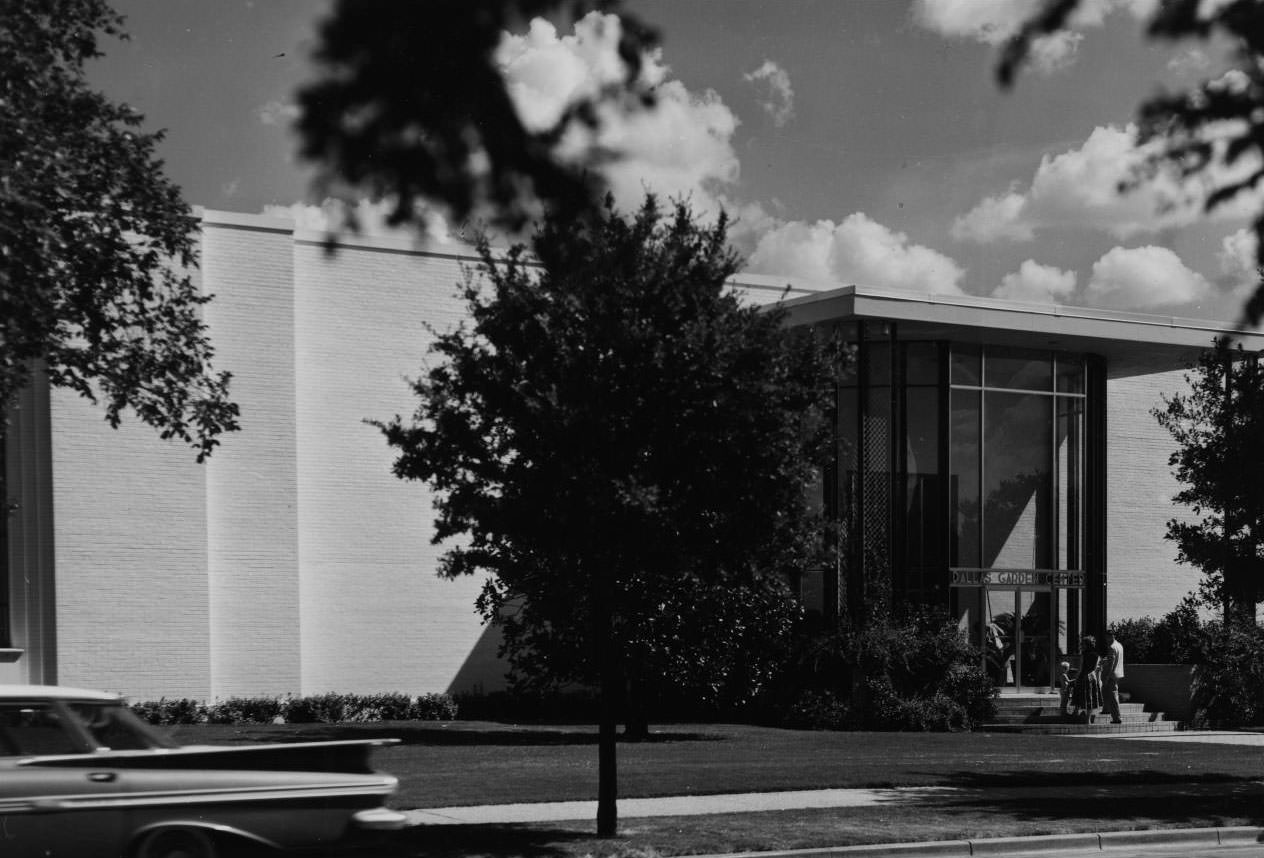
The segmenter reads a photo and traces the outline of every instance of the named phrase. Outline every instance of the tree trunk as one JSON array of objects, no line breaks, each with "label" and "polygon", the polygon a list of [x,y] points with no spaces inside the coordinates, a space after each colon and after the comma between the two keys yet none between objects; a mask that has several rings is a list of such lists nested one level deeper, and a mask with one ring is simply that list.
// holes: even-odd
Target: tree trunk
[{"label": "tree trunk", "polygon": [[599,770],[597,824],[597,835],[604,837],[616,836],[618,827],[617,806],[617,731],[619,706],[623,695],[622,683],[614,660],[611,656],[611,646],[608,640],[604,642],[601,673],[599,731]]},{"label": "tree trunk", "polygon": [[1224,617],[1225,625],[1244,629],[1254,627],[1256,620],[1256,583],[1253,574],[1255,570],[1251,562],[1242,558],[1233,558],[1226,565],[1224,572]]},{"label": "tree trunk", "polygon": [[604,582],[598,582],[594,600],[595,609],[593,618],[594,650],[599,677],[599,735],[597,835],[610,838],[617,834],[617,733],[618,716],[624,694],[622,672],[613,637],[614,615],[612,594],[601,586]]},{"label": "tree trunk", "polygon": [[[9,555],[9,535],[12,509],[10,507],[7,482],[7,422],[8,414],[5,406],[0,403],[0,587],[8,589],[10,580]],[[11,618],[7,611],[0,616],[0,647],[12,647],[11,633]],[[5,597],[0,603],[7,606],[9,598]]]},{"label": "tree trunk", "polygon": [[599,734],[599,772],[597,826],[597,835],[604,837],[616,836],[618,827],[617,806],[617,718],[607,690],[603,687]]}]

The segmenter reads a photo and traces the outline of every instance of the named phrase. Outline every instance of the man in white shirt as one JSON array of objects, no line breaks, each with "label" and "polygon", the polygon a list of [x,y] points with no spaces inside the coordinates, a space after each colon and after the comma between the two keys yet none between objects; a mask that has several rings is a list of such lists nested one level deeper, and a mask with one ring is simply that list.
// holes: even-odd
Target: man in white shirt
[{"label": "man in white shirt", "polygon": [[1103,714],[1110,714],[1112,724],[1122,724],[1119,693],[1119,682],[1124,676],[1124,648],[1115,638],[1114,633],[1108,630],[1104,635],[1108,648],[1102,664],[1102,680]]}]

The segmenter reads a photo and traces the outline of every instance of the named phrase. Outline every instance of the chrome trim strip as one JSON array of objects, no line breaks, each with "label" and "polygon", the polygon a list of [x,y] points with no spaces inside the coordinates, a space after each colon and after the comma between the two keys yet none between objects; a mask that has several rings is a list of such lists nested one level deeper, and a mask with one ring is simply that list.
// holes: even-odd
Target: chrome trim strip
[{"label": "chrome trim strip", "polygon": [[38,796],[25,799],[22,806],[9,810],[0,804],[0,812],[22,813],[27,812],[155,807],[179,805],[199,805],[235,802],[300,800],[310,798],[322,798],[364,796],[384,796],[391,792],[394,785],[387,781],[354,785],[336,784],[295,787],[246,787],[197,790],[177,790],[100,794],[81,794],[54,796]]}]

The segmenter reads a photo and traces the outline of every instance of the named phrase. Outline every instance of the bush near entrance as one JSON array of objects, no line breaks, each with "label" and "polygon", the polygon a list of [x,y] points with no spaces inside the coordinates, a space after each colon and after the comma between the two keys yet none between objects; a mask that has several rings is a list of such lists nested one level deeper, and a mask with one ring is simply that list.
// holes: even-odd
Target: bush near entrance
[{"label": "bush near entrance", "polygon": [[1147,617],[1117,621],[1110,626],[1125,649],[1125,664],[1164,663],[1193,665],[1195,669],[1191,694],[1192,719],[1189,726],[1199,729],[1228,729],[1264,725],[1264,630],[1258,625],[1226,624],[1220,620],[1201,620],[1194,600],[1188,599],[1160,620]]}]

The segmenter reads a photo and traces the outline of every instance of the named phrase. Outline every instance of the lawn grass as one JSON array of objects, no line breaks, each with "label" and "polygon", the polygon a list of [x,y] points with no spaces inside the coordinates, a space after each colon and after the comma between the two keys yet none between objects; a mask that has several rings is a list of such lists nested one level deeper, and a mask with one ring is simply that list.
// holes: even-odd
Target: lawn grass
[{"label": "lawn grass", "polygon": [[408,832],[401,844],[406,854],[435,858],[527,856],[531,858],[582,858],[586,856],[668,856],[797,849],[913,841],[984,839],[998,837],[1148,829],[1264,825],[1264,788],[1235,787],[1196,797],[1182,794],[1135,796],[1122,800],[1108,790],[1054,795],[1035,789],[1006,797],[972,796],[886,806],[622,820],[619,838],[597,839],[593,822],[423,827]]},{"label": "lawn grass", "polygon": [[[618,840],[596,840],[592,822],[422,828],[407,832],[404,845],[408,854],[569,856],[621,854],[673,855],[917,840],[954,839],[1145,828],[1264,825],[1264,747],[989,733],[930,734],[805,732],[736,725],[672,725],[654,729],[650,741],[619,745],[619,795],[632,797],[848,787],[946,786],[958,789],[923,794],[907,803],[847,809],[624,820]],[[586,726],[525,726],[472,722],[397,722],[348,725],[197,726],[177,728],[172,735],[183,743],[232,743],[390,737],[402,744],[375,752],[375,765],[401,779],[393,805],[402,808],[591,799],[596,795],[596,733]]]}]

